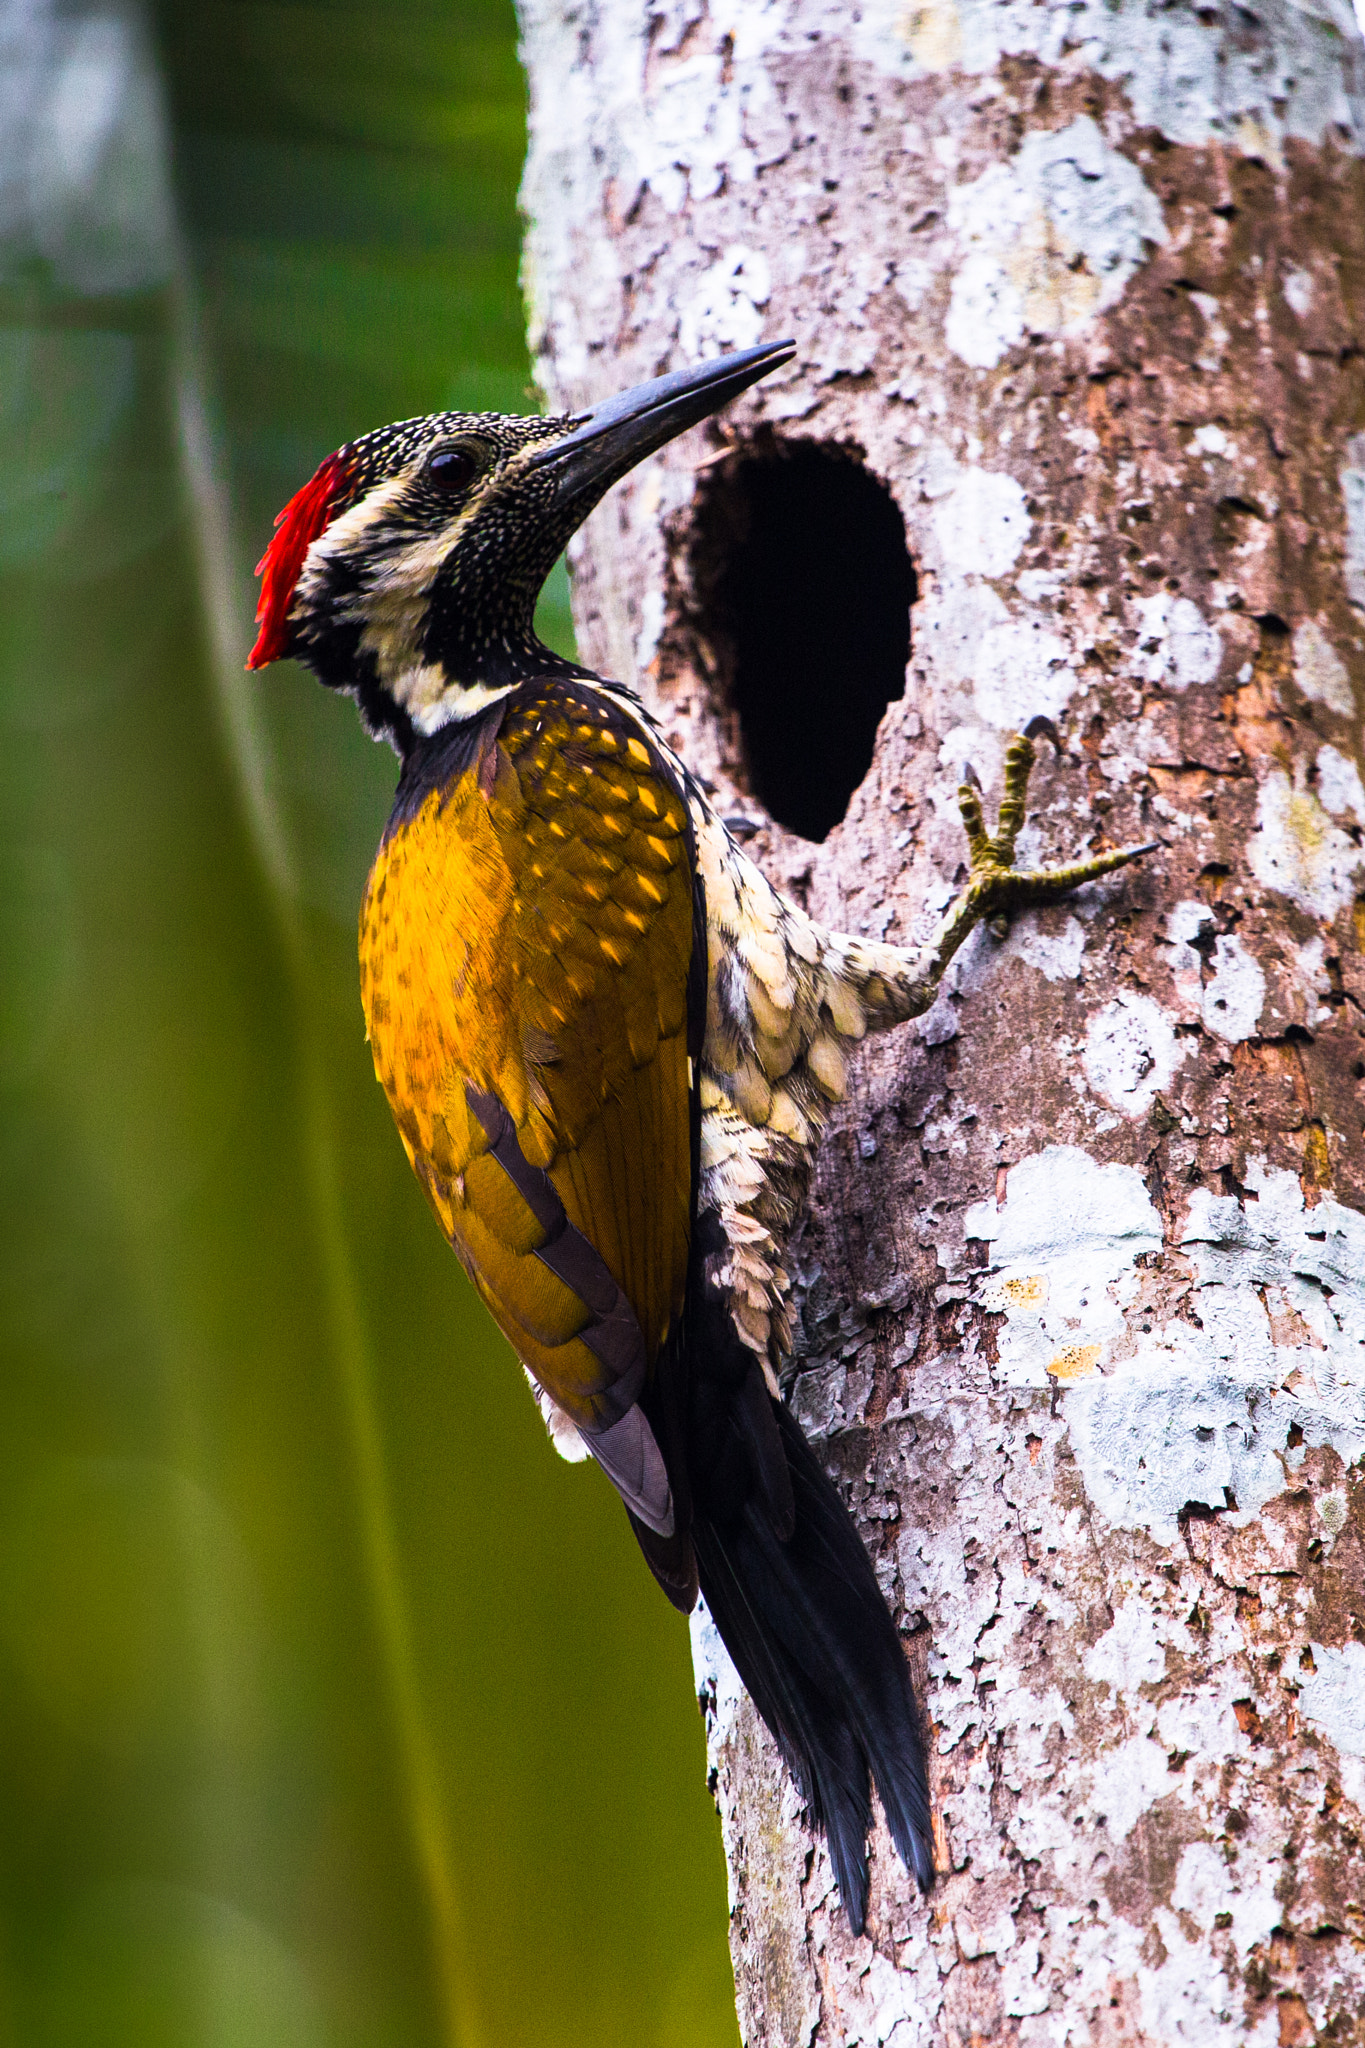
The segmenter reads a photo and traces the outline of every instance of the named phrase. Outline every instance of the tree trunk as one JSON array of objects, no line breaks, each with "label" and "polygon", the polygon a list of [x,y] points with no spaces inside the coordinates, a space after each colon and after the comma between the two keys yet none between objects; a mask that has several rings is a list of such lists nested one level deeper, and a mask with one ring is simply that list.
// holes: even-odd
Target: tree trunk
[{"label": "tree trunk", "polygon": [[1056,720],[1062,747],[1036,769],[1026,855],[1037,861],[1149,836],[1160,848],[1140,869],[970,942],[930,1016],[862,1050],[794,1258],[800,1316],[787,1394],[845,1489],[905,1635],[929,1714],[942,1876],[923,1903],[878,1832],[868,1936],[851,1938],[795,1793],[703,1616],[693,1636],[728,1858],[739,2017],[748,2043],[1271,2044],[1365,2039],[1365,1143],[1365,866],[1360,714],[1365,694],[1365,54],[1345,0],[1233,8],[1009,1],[523,0],[532,111],[526,266],[539,371],[556,409],[729,346],[794,334],[797,364],[617,488],[571,556],[583,654],[641,690],[777,883],[831,926],[909,940],[941,909],[965,860],[954,792],[964,762],[997,797],[1004,739],[1038,711]]}]

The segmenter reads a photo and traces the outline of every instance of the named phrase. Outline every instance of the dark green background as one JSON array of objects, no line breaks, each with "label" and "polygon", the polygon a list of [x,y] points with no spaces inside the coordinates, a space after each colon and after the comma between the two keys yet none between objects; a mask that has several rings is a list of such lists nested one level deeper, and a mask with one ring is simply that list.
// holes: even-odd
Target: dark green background
[{"label": "dark green background", "polygon": [[[76,276],[36,237],[0,261],[0,2048],[322,2048],[322,2044],[602,2044],[711,2048],[734,2042],[722,1863],[683,1628],[654,1590],[605,1481],[554,1458],[514,1362],[437,1237],[373,1080],[358,1004],[353,932],[360,889],[396,776],[392,757],[363,739],[351,710],[288,665],[245,679],[254,562],[276,511],[328,450],[381,421],[446,406],[531,408],[516,265],[525,101],[510,7],[491,0],[313,6],[168,1],[158,21],[124,18],[163,83],[176,224],[161,277]],[[569,633],[562,576],[547,628]]]}]

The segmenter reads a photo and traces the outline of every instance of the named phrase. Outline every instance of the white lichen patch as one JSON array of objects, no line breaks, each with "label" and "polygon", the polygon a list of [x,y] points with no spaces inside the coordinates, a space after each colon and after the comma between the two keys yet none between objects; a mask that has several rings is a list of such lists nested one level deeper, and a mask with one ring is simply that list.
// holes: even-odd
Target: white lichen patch
[{"label": "white lichen patch", "polygon": [[1186,1752],[1224,1759],[1246,1753],[1248,1747],[1238,1723],[1234,1701],[1244,1691],[1245,1679],[1236,1666],[1237,1643],[1223,1621],[1211,1622],[1208,1636],[1202,1639],[1186,1622],[1174,1619],[1169,1613],[1162,1616],[1162,1638],[1170,1652],[1184,1659],[1197,1659],[1205,1675],[1187,1689],[1170,1694],[1160,1703],[1155,1716],[1155,1734],[1169,1752]]},{"label": "white lichen patch", "polygon": [[[1073,1447],[1091,1500],[1113,1526],[1145,1529],[1159,1542],[1176,1542],[1179,1514],[1189,1502],[1227,1511],[1236,1524],[1250,1520],[1285,1487],[1290,1427],[1298,1427],[1306,1444],[1330,1443],[1348,1465],[1365,1451],[1365,1217],[1327,1201],[1306,1213],[1298,1183],[1288,1174],[1260,1174],[1260,1198],[1244,1204],[1197,1189],[1183,1243],[1197,1280],[1190,1307],[1199,1320],[1156,1328],[1114,1375],[1068,1390],[1066,1411]],[[1270,1289],[1299,1314],[1323,1347],[1276,1345],[1264,1297]],[[1294,1392],[1282,1391],[1296,1373]]]},{"label": "white lichen patch", "polygon": [[1295,629],[1292,642],[1295,683],[1306,697],[1325,706],[1340,716],[1353,716],[1355,707],[1354,694],[1346,665],[1317,620],[1306,620]]},{"label": "white lichen patch", "polygon": [[1108,1686],[1119,1699],[1137,1694],[1142,1686],[1155,1683],[1165,1676],[1167,1657],[1155,1616],[1147,1602],[1131,1597],[1117,1608],[1112,1626],[1092,1644],[1083,1659],[1085,1671],[1094,1682]]},{"label": "white lichen patch", "polygon": [[1092,1353],[1092,1366],[1125,1330],[1121,1301],[1138,1255],[1160,1247],[1161,1223],[1137,1171],[1119,1164],[1099,1166],[1077,1147],[1054,1146],[1015,1165],[1008,1174],[1005,1205],[973,1204],[964,1217],[964,1234],[990,1246],[989,1276],[980,1284],[982,1306],[1007,1312],[1007,1324],[999,1340],[999,1372],[1004,1384],[1046,1386],[1049,1375],[1073,1380],[1076,1354]]},{"label": "white lichen patch", "polygon": [[1067,643],[1038,616],[1025,616],[996,625],[980,637],[973,666],[973,704],[980,718],[1000,732],[1019,732],[1038,714],[1057,720],[1079,685]]},{"label": "white lichen patch", "polygon": [[1266,976],[1258,961],[1246,950],[1237,934],[1221,935],[1215,940],[1209,978],[1202,991],[1202,1018],[1207,1030],[1231,1044],[1241,1042],[1255,1036],[1265,1002],[1267,990]]},{"label": "white lichen patch", "polygon": [[1059,719],[1080,685],[1071,648],[1044,614],[1026,609],[1011,611],[990,584],[956,570],[945,572],[940,586],[922,601],[917,637],[944,685],[961,687],[947,693],[941,722],[950,737],[959,718],[1004,734],[1019,731],[1036,715]]},{"label": "white lichen patch", "polygon": [[791,1407],[810,1441],[819,1442],[861,1423],[874,1380],[873,1365],[870,1349],[865,1360],[858,1356],[850,1365],[840,1362],[801,1371],[791,1392]]},{"label": "white lichen patch", "polygon": [[[1159,1544],[1174,1545],[1179,1539],[1179,1515],[1190,1503],[1222,1511],[1235,1501],[1238,1512],[1252,1517],[1285,1487],[1281,1457],[1297,1408],[1287,1397],[1275,1428],[1258,1429],[1252,1411],[1261,1376],[1229,1371],[1205,1348],[1169,1331],[1160,1334],[1164,1348],[1148,1347],[1107,1377],[1096,1377],[1066,1389],[1066,1414],[1073,1450],[1091,1502],[1112,1527],[1146,1530]],[[1205,1353],[1199,1363],[1184,1362],[1191,1350]]]},{"label": "white lichen patch", "polygon": [[720,259],[701,277],[682,309],[679,325],[679,344],[686,360],[710,357],[729,350],[753,346],[763,334],[763,310],[771,295],[771,271],[767,257],[760,251],[737,244],[727,248]]},{"label": "white lichen patch", "polygon": [[[725,92],[723,59],[711,52],[698,52],[689,56],[667,57],[656,65],[643,112],[646,117],[631,122],[628,131],[639,185],[652,187],[669,213],[678,213],[689,199],[695,202],[717,194],[726,178],[748,179],[754,175],[754,158],[744,139],[747,94]],[[753,83],[762,92],[761,71]]]},{"label": "white lichen patch", "polygon": [[1106,1750],[1096,1759],[1092,1771],[1091,1803],[1096,1816],[1105,1827],[1110,1839],[1121,1844],[1159,1796],[1169,1790],[1169,1771],[1166,1754],[1160,1745],[1145,1735],[1137,1735]]},{"label": "white lichen patch", "polygon": [[1347,443],[1347,463],[1340,469],[1339,478],[1344,506],[1346,531],[1344,572],[1347,594],[1355,605],[1365,609],[1365,433],[1354,435]]},{"label": "white lichen patch", "polygon": [[1022,485],[1010,475],[969,467],[934,510],[934,525],[945,566],[990,578],[1005,576],[1015,563],[1027,539],[1032,522],[1026,507],[1026,494]]},{"label": "white lichen patch", "polygon": [[1116,302],[1150,247],[1167,239],[1161,208],[1134,164],[1110,148],[1092,119],[1082,115],[1063,130],[1030,135],[1013,158],[993,165],[974,182],[954,189],[949,202],[949,227],[956,233],[963,257],[954,279],[945,330],[947,345],[960,359],[976,367],[993,367],[1027,335],[1069,335],[1081,332],[1098,313]]},{"label": "white lichen patch", "polygon": [[1325,809],[1337,817],[1350,816],[1357,824],[1365,825],[1365,786],[1355,763],[1328,743],[1319,750],[1315,765],[1318,796]]},{"label": "white lichen patch", "polygon": [[1037,912],[1028,912],[1017,918],[1012,926],[1004,948],[1005,953],[1013,952],[1052,983],[1080,979],[1086,936],[1084,928],[1076,917],[1067,914],[1060,930],[1043,931]]},{"label": "white lichen patch", "polygon": [[1204,962],[1195,942],[1205,943],[1215,927],[1215,921],[1207,905],[1195,898],[1178,902],[1167,914],[1164,939],[1180,1018],[1186,1022],[1202,1019]]},{"label": "white lichen patch", "polygon": [[1135,604],[1139,617],[1139,673],[1147,680],[1180,691],[1215,679],[1221,665],[1224,643],[1216,626],[1206,620],[1192,600],[1162,591]]},{"label": "white lichen patch", "polygon": [[1299,763],[1294,783],[1282,769],[1271,769],[1259,792],[1257,828],[1248,847],[1251,870],[1264,886],[1290,897],[1299,907],[1317,918],[1330,919],[1351,903],[1365,855],[1350,837],[1335,825],[1317,795],[1304,786],[1303,763]]},{"label": "white lichen patch", "polygon": [[1146,1114],[1158,1093],[1168,1088],[1187,1049],[1181,1047],[1168,1014],[1150,997],[1126,991],[1090,1018],[1082,1057],[1086,1079],[1094,1095],[1124,1116],[1135,1118]]},{"label": "white lichen patch", "polygon": [[[1203,347],[1196,359],[1196,366],[1214,375],[1221,371],[1231,340],[1219,300],[1208,292],[1192,291],[1189,298],[1204,321]],[[1194,437],[1193,445],[1215,460],[1232,460],[1238,452],[1235,445],[1220,427],[1210,424],[1200,428]]]},{"label": "white lichen patch", "polygon": [[1212,1961],[1207,1942],[1190,1939],[1176,1912],[1159,1906],[1153,1917],[1163,1959],[1157,1967],[1139,1970],[1140,2008],[1147,2039],[1164,2043],[1198,2043],[1200,2048],[1278,2048],[1283,2040],[1274,2002],[1267,2002],[1254,2020],[1246,2014],[1240,1987],[1234,1987],[1226,1971]]},{"label": "white lichen patch", "polygon": [[1319,1728],[1342,1756],[1365,1758],[1365,1644],[1351,1640],[1338,1650],[1315,1643],[1311,1647],[1315,1669],[1300,1680],[1300,1709],[1304,1716]]},{"label": "white lichen patch", "polygon": [[1255,1036],[1265,1004],[1268,987],[1264,970],[1236,933],[1214,935],[1214,920],[1207,906],[1196,900],[1184,900],[1167,914],[1165,941],[1179,1012],[1183,1021],[1199,1020],[1210,1033],[1233,1044]]},{"label": "white lichen patch", "polygon": [[1172,1889],[1171,1904],[1175,1912],[1186,1914],[1205,1932],[1213,1930],[1220,1916],[1225,1914],[1238,1952],[1243,1957],[1268,1938],[1281,1919],[1282,1910],[1271,1881],[1252,1872],[1243,1873],[1209,1842],[1195,1841],[1183,1850]]},{"label": "white lichen patch", "polygon": [[[1205,423],[1197,429],[1192,438],[1191,449],[1206,455],[1221,458],[1234,458],[1238,450],[1225,431],[1214,423]],[[1218,317],[1218,302],[1207,294],[1196,293],[1192,295],[1208,325],[1217,320],[1220,328],[1222,324]],[[1226,344],[1227,336],[1225,327],[1222,331],[1222,341]]]},{"label": "white lichen patch", "polygon": [[1315,294],[1314,281],[1311,271],[1295,268],[1284,276],[1282,287],[1284,298],[1299,319],[1306,319],[1312,307]]}]

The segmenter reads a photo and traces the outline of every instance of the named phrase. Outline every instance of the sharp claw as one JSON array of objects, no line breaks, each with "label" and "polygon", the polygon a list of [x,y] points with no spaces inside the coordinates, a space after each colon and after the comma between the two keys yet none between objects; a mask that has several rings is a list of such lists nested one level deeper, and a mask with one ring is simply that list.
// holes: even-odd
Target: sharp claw
[{"label": "sharp claw", "polygon": [[[915,985],[918,993],[927,994],[937,987],[946,964],[976,923],[983,921],[998,938],[1007,932],[1011,911],[1058,901],[1079,888],[1155,850],[1161,842],[1152,840],[1049,869],[1019,871],[1012,866],[1014,834],[1022,820],[1026,762],[1032,756],[1031,736],[1040,726],[1035,720],[1028,735],[1016,741],[1012,749],[1022,772],[1001,808],[1001,831],[992,839],[982,829],[979,783],[969,764],[963,764],[959,803],[971,855],[970,881],[942,920],[933,947],[933,961],[927,974]],[[1050,721],[1043,721],[1055,741]]]},{"label": "sharp claw", "polygon": [[983,788],[978,775],[970,759],[963,763],[961,771],[961,783],[979,792]]},{"label": "sharp claw", "polygon": [[1046,736],[1059,756],[1062,750],[1059,736],[1055,725],[1051,719],[1039,713],[1024,728],[1023,737],[1031,741]]}]

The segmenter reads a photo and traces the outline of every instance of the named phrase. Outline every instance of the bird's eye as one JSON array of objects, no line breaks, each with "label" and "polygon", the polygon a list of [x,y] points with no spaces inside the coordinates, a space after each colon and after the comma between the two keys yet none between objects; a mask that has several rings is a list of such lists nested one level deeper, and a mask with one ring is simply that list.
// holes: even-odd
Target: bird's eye
[{"label": "bird's eye", "polygon": [[431,482],[443,493],[454,493],[466,489],[479,474],[482,465],[476,452],[467,446],[455,446],[435,451],[426,464],[426,473]]}]

